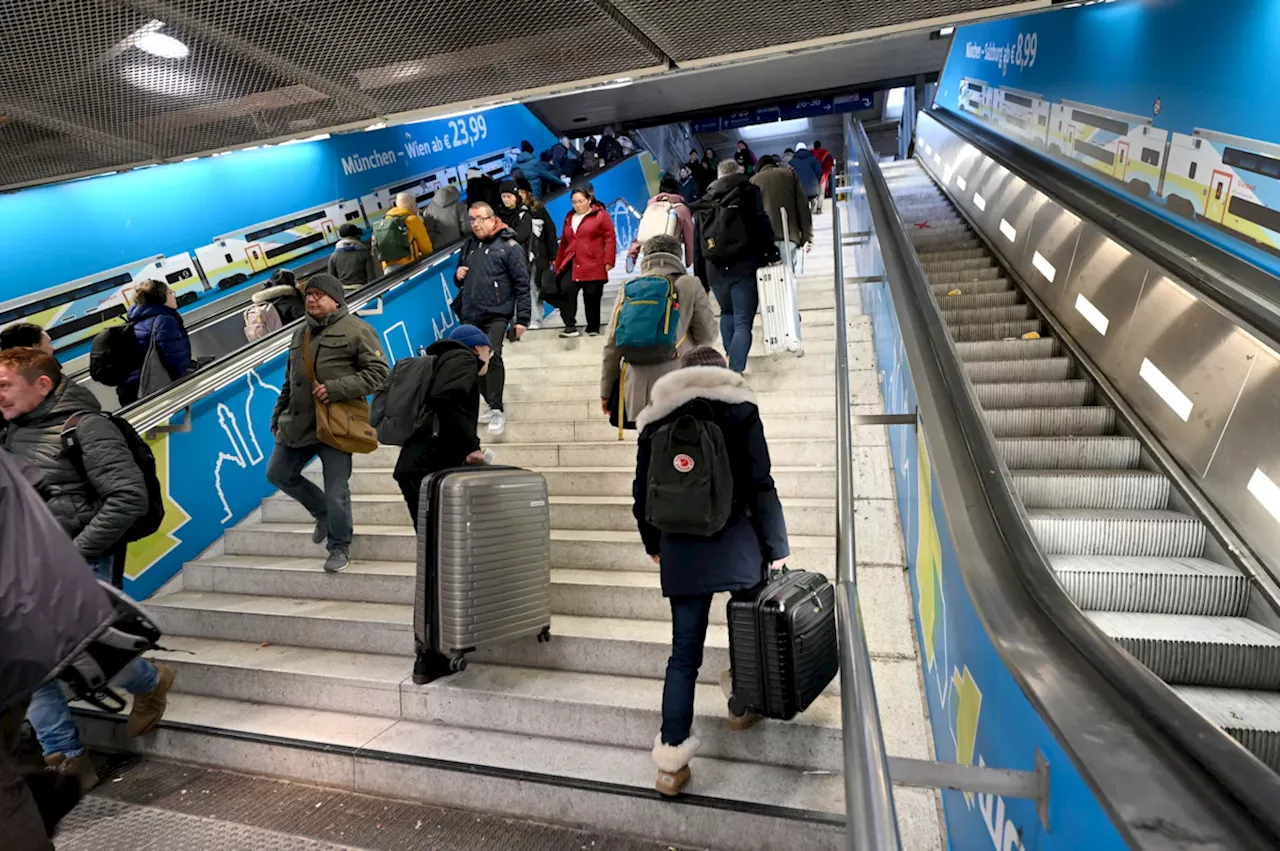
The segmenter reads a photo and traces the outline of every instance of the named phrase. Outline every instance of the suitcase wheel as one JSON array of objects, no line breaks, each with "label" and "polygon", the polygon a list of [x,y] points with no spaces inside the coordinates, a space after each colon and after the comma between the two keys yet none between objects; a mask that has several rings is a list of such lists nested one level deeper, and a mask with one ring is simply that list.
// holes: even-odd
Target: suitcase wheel
[{"label": "suitcase wheel", "polygon": [[540,643],[549,643],[551,640],[551,631],[549,626],[543,629],[537,636],[537,641]]},{"label": "suitcase wheel", "polygon": [[751,707],[741,702],[735,697],[730,697],[728,703],[728,707],[731,714],[735,716],[741,716],[748,713]]},{"label": "suitcase wheel", "polygon": [[464,656],[458,655],[460,656],[455,656],[450,659],[449,668],[452,673],[458,673],[466,670],[467,666],[467,661]]}]

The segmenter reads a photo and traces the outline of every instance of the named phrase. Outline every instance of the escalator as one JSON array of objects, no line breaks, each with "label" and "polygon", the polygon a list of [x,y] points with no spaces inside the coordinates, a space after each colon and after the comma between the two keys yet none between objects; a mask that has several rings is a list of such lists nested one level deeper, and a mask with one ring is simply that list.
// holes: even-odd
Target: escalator
[{"label": "escalator", "polygon": [[1280,694],[1274,691],[1280,663],[1280,634],[1250,616],[1250,579],[1225,549],[1213,545],[1210,530],[1151,458],[1137,431],[1079,361],[1005,267],[916,159],[881,166],[887,185],[931,288],[1033,533],[1065,591],[1095,626],[1172,687],[1184,700],[1238,740],[1273,769],[1280,770]]}]

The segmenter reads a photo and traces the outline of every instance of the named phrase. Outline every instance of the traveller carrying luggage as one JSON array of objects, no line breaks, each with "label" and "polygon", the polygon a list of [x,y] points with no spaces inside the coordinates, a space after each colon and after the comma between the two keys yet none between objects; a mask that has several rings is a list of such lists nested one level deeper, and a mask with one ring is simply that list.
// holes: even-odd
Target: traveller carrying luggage
[{"label": "traveller carrying luggage", "polygon": [[244,333],[248,341],[256,341],[283,327],[283,322],[278,310],[271,301],[250,304],[244,311]]},{"label": "traveller carrying luggage", "polygon": [[762,320],[762,343],[767,354],[774,355],[785,352],[801,357],[804,353],[796,283],[792,269],[794,247],[790,240],[787,213],[785,209],[780,209],[783,232],[781,262],[759,268],[756,273],[759,296],[759,310]]},{"label": "traveller carrying luggage", "polygon": [[550,520],[546,480],[536,473],[512,467],[470,466],[445,470],[426,476],[421,485],[418,523],[416,584],[414,601],[415,683],[422,684],[466,668],[465,654],[484,647],[536,636],[539,643],[550,640]]},{"label": "traveller carrying luggage", "polygon": [[676,234],[678,225],[678,216],[675,208],[682,206],[663,197],[649,202],[641,219],[635,239],[642,245],[646,243],[654,236],[663,234],[670,235]]}]

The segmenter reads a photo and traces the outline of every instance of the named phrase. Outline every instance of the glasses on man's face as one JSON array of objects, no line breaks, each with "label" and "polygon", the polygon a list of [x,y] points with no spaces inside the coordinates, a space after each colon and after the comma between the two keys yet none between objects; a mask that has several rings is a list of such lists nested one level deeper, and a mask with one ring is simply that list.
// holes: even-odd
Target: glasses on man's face
[{"label": "glasses on man's face", "polygon": [[479,222],[487,220],[494,217],[490,216],[485,216],[469,216],[469,221],[474,222]]}]

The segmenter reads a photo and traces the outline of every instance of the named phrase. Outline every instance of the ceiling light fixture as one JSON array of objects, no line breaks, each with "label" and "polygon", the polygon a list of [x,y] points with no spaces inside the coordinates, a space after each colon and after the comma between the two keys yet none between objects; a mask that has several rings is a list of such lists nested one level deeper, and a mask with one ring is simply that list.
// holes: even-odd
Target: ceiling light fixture
[{"label": "ceiling light fixture", "polygon": [[131,43],[139,49],[158,57],[170,59],[182,59],[187,57],[190,52],[188,47],[181,41],[159,31],[164,27],[164,23],[158,20],[153,20],[130,36]]}]

